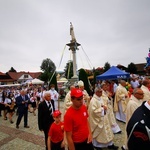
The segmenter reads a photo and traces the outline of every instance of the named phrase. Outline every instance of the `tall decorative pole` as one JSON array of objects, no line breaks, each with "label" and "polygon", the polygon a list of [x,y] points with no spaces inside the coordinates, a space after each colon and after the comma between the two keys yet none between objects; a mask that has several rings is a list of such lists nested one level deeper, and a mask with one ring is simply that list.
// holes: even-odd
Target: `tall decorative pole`
[{"label": "tall decorative pole", "polygon": [[70,21],[70,32],[71,38],[70,43],[69,43],[65,45],[69,46],[69,50],[72,50],[73,60],[73,77],[71,78],[71,82],[79,81],[78,80],[77,71],[76,56],[76,50],[78,50],[78,46],[80,46],[79,42],[78,44],[75,37],[74,30],[72,23]]}]

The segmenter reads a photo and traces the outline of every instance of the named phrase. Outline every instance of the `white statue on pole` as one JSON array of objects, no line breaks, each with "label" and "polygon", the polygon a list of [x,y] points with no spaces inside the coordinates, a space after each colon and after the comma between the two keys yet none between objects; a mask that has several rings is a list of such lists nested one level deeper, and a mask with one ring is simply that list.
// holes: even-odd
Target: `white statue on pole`
[{"label": "white statue on pole", "polygon": [[71,42],[76,42],[75,34],[74,33],[74,29],[72,23],[70,21],[70,32],[71,38]]}]

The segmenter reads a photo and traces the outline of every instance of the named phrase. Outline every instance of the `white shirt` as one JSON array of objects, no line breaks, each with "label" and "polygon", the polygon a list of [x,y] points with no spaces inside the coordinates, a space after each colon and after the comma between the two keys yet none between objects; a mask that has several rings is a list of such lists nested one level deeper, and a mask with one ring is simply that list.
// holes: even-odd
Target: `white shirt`
[{"label": "white shirt", "polygon": [[50,89],[49,91],[51,95],[51,99],[55,100],[54,101],[58,100],[59,96],[58,92],[56,90],[52,90]]},{"label": "white shirt", "polygon": [[144,106],[145,105],[150,111],[150,104],[149,106],[148,102],[145,102]]},{"label": "white shirt", "polygon": [[140,86],[138,85],[140,85],[138,80],[134,80],[136,81],[131,81],[130,83],[132,87],[132,88],[136,88]]},{"label": "white shirt", "polygon": [[4,104],[8,104],[11,103],[11,99],[7,98],[5,98]]}]

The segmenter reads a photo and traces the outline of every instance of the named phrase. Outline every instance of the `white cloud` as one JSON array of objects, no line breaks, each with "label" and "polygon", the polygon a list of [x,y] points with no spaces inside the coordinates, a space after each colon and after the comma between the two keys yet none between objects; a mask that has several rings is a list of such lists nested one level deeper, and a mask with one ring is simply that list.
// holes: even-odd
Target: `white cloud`
[{"label": "white cloud", "polygon": [[[150,45],[150,1],[148,0],[125,0],[118,0],[114,1],[110,0],[105,1],[99,0],[92,1],[88,0],[79,1],[79,0],[74,1],[66,0],[62,1],[54,0],[56,1],[42,0],[21,0],[23,1],[15,0],[0,0],[0,53],[1,51],[0,60],[0,72],[7,72],[12,66],[18,71],[40,71],[40,66],[43,59],[50,58],[55,64],[58,69],[65,44],[69,43],[71,38],[69,34],[70,26],[70,22],[73,23],[76,39],[82,45],[77,52],[77,68],[84,67],[90,68],[89,63],[93,65],[92,67],[102,67],[107,61],[112,65],[122,64],[126,66],[131,62],[136,63],[141,63],[146,62],[145,57],[147,56]],[[60,67],[63,70],[67,62],[71,57],[67,46]],[[84,54],[83,50],[85,51],[86,55]]]}]

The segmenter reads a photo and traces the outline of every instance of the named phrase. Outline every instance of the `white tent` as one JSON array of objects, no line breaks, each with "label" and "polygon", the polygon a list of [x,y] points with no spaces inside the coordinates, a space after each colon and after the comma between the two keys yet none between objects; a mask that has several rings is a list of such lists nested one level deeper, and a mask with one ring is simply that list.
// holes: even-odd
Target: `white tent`
[{"label": "white tent", "polygon": [[57,80],[57,83],[62,83],[60,82],[65,83],[69,81],[65,78],[61,78],[60,80]]},{"label": "white tent", "polygon": [[0,87],[11,87],[20,86],[20,84],[8,84],[4,85],[0,85]]},{"label": "white tent", "polygon": [[31,83],[34,84],[44,84],[44,81],[43,81],[39,79],[36,78],[32,80]]},{"label": "white tent", "polygon": [[57,80],[57,85],[59,89],[63,87],[65,86],[63,85],[69,81],[65,78],[61,78],[60,80]]}]

